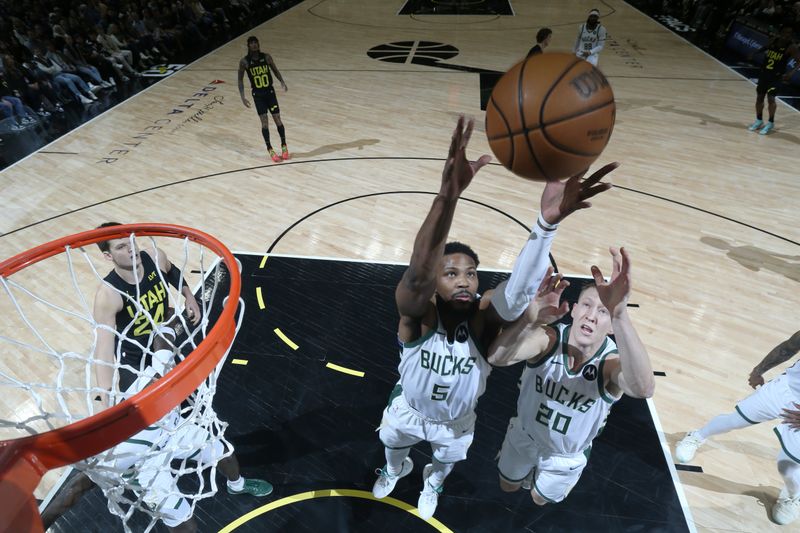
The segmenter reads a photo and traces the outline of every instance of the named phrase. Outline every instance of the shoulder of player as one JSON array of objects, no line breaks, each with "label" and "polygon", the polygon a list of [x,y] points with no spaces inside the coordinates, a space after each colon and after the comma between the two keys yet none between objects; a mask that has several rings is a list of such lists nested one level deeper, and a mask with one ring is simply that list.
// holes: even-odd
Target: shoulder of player
[{"label": "shoulder of player", "polygon": [[115,313],[119,311],[123,308],[123,300],[119,292],[107,283],[103,281],[98,288],[95,297],[95,306],[94,310],[96,315]]},{"label": "shoulder of player", "polygon": [[539,326],[539,331],[547,337],[547,342],[539,353],[526,360],[528,364],[535,364],[553,355],[560,339],[560,333],[557,327],[546,325]]},{"label": "shoulder of player", "polygon": [[[157,255],[156,262],[159,269],[166,272],[171,266],[171,263],[166,253],[161,249],[157,247]],[[144,250],[141,254],[145,254]],[[150,254],[147,254],[151,259]]]},{"label": "shoulder of player", "polygon": [[411,343],[416,341],[438,326],[438,318],[435,305],[431,301],[427,307],[425,313],[421,316],[400,315],[398,327],[398,336],[401,341],[405,343]]}]

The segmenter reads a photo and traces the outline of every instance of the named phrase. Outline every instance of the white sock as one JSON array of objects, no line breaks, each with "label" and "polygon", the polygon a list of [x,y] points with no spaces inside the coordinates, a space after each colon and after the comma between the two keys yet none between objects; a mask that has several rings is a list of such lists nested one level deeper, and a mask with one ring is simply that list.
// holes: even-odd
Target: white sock
[{"label": "white sock", "polygon": [[800,496],[800,465],[788,456],[782,448],[778,455],[778,469],[784,480],[786,490],[789,498],[795,498]]},{"label": "white sock", "polygon": [[702,428],[696,432],[699,437],[704,440],[710,437],[737,429],[745,428],[752,425],[737,413],[730,413],[728,414],[720,415],[714,418],[710,421]]},{"label": "white sock", "polygon": [[396,476],[400,474],[402,470],[403,463],[410,451],[410,448],[396,449],[391,449],[385,446],[385,455],[387,464],[386,468],[387,472],[390,476]]},{"label": "white sock", "polygon": [[436,489],[443,485],[445,479],[452,471],[454,467],[454,463],[441,463],[433,457],[432,466],[432,470],[430,475],[427,480],[430,487]]},{"label": "white sock", "polygon": [[228,480],[227,485],[230,489],[236,491],[240,491],[244,488],[245,478],[240,475],[238,479],[234,481]]}]

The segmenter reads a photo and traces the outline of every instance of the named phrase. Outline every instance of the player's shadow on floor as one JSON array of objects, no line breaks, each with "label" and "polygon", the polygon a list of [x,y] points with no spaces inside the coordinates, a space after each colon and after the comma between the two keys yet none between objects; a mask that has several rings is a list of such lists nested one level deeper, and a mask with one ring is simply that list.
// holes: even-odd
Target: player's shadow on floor
[{"label": "player's shadow on floor", "polygon": [[[738,121],[726,121],[712,115],[700,112],[677,108],[672,105],[663,105],[661,106],[654,106],[653,109],[664,112],[686,116],[698,119],[700,124],[704,125],[709,123],[731,128],[741,130],[752,135],[757,135],[757,133],[751,133],[746,131],[748,124]],[[790,142],[800,145],[800,137],[795,135],[783,132],[779,128],[768,136],[773,137],[777,137]]]},{"label": "player's shadow on floor", "polygon": [[800,255],[789,255],[774,253],[758,247],[749,245],[741,246],[736,246],[721,238],[705,236],[700,238],[700,242],[726,252],[727,257],[735,261],[750,271],[757,272],[763,269],[771,271],[794,281],[800,282]]},{"label": "player's shadow on floor", "polygon": [[761,485],[752,485],[733,481],[705,472],[701,473],[689,473],[681,476],[681,482],[685,485],[692,486],[703,490],[710,491],[722,494],[741,495],[755,498],[760,504],[764,506],[767,517],[771,520],[769,511],[772,507],[779,496],[780,488],[775,486]]},{"label": "player's shadow on floor", "polygon": [[353,148],[357,148],[361,150],[366,146],[377,144],[381,141],[378,139],[360,139],[350,142],[324,145],[307,152],[292,152],[292,159],[301,158],[307,159]]}]

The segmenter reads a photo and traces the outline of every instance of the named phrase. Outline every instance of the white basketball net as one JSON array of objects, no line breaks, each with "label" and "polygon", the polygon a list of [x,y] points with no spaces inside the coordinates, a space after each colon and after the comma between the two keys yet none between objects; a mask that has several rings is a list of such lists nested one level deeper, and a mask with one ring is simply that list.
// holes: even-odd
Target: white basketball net
[{"label": "white basketball net", "polygon": [[[165,350],[155,353],[172,336],[162,335],[146,299],[133,298],[115,289],[122,296],[124,305],[135,309],[131,323],[121,331],[95,322],[92,311],[95,293],[113,266],[93,244],[90,250],[67,248],[66,252],[31,265],[7,278],[0,276],[0,439],[11,439],[62,427],[106,408],[99,398],[108,394],[115,404],[143,389],[193,351],[211,329],[228,293],[228,270],[215,254],[201,245],[186,239],[140,237],[136,242],[140,250],[154,259],[160,247],[183,273],[177,289],[168,283],[160,269],[155,269],[168,294],[169,305],[174,308],[173,324],[178,331],[177,339]],[[74,465],[104,490],[110,511],[121,518],[126,531],[150,531],[158,519],[175,522],[176,513],[191,516],[197,501],[216,494],[216,464],[231,453],[232,447],[224,438],[225,423],[219,420],[212,408],[217,378],[227,353],[215,370],[188,399],[153,425],[112,448]],[[198,325],[193,325],[183,316],[186,303],[180,292],[188,282],[184,277],[188,273],[195,281],[204,280],[199,294],[194,293],[203,314]],[[130,340],[133,330],[152,330],[145,342],[134,343],[143,351],[141,367],[120,364],[122,340]],[[113,331],[118,340],[114,364],[101,360],[95,352],[98,330]],[[99,389],[95,376],[98,365],[113,366],[114,376],[111,390]],[[120,372],[130,372],[137,379],[127,390],[120,390]],[[245,309],[241,300],[236,328],[237,332]]]}]

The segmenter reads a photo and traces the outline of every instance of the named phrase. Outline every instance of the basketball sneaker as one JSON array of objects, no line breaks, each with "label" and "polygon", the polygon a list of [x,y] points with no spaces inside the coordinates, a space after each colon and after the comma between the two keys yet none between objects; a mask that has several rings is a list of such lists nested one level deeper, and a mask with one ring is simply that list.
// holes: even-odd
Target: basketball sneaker
[{"label": "basketball sneaker", "polygon": [[388,474],[387,470],[387,466],[376,470],[376,474],[378,474],[378,478],[375,482],[372,491],[374,497],[380,499],[381,499],[389,495],[393,490],[398,480],[407,475],[413,470],[413,462],[410,457],[406,457],[402,464],[400,473],[394,476]]},{"label": "basketball sneaker", "polygon": [[700,446],[704,443],[704,439],[702,439],[698,436],[696,431],[691,431],[676,445],[675,454],[676,460],[680,463],[685,463],[691,461],[694,457],[699,446]]},{"label": "basketball sneaker", "polygon": [[269,150],[269,155],[273,162],[277,163],[282,161],[282,160],[281,156],[277,155],[273,148]]},{"label": "basketball sneaker", "polygon": [[427,464],[423,470],[423,479],[424,487],[420,494],[418,501],[418,509],[420,517],[426,520],[431,518],[435,512],[438,502],[439,493],[440,495],[443,490],[443,485],[435,488],[428,482],[432,469],[432,464]]},{"label": "basketball sneaker", "polygon": [[774,123],[770,121],[769,120],[759,132],[760,135],[766,135],[770,133],[774,128]]},{"label": "basketball sneaker", "polygon": [[800,495],[790,498],[788,497],[788,493],[785,487],[782,489],[778,499],[772,510],[772,517],[775,522],[780,525],[786,525],[796,520],[800,514]]},{"label": "basketball sneaker", "polygon": [[237,491],[233,489],[228,485],[227,489],[228,493],[233,495],[246,494],[258,497],[266,496],[272,493],[273,487],[269,482],[259,479],[245,479],[243,488]]},{"label": "basketball sneaker", "polygon": [[762,119],[758,119],[752,123],[748,128],[749,131],[755,131],[762,127],[764,123]]},{"label": "basketball sneaker", "polygon": [[282,159],[285,160],[289,160],[290,158],[290,153],[289,153],[287,145],[283,144],[281,148],[282,155]]}]

